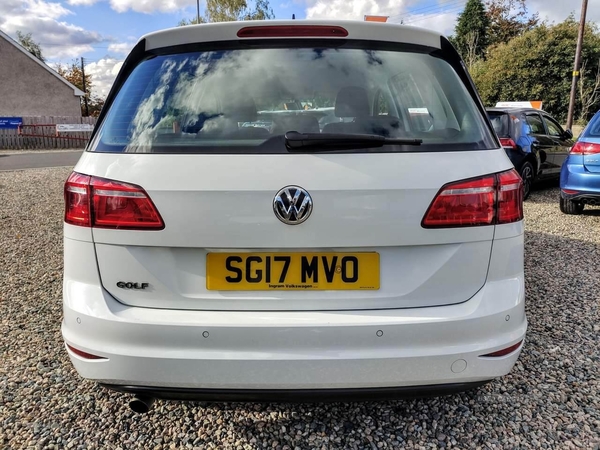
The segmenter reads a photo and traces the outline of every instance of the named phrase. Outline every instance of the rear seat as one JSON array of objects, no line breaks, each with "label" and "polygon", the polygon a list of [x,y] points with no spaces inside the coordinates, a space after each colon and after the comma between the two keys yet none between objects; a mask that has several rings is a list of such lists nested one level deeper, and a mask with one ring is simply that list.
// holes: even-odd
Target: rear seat
[{"label": "rear seat", "polygon": [[323,129],[323,133],[375,134],[385,136],[397,136],[402,132],[399,119],[391,116],[371,116],[369,103],[367,93],[364,88],[351,86],[342,88],[338,93],[336,100],[334,112],[336,117],[354,117],[354,122],[336,122],[325,125]]}]

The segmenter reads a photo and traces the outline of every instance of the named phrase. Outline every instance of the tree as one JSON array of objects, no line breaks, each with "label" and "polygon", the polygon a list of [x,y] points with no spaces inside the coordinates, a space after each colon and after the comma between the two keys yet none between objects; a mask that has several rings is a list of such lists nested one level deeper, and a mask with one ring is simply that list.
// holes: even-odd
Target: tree
[{"label": "tree", "polygon": [[40,61],[45,62],[45,59],[42,53],[41,47],[40,47],[39,43],[35,42],[32,37],[31,33],[24,34],[20,31],[16,32],[19,43],[23,47],[34,56],[40,60]]},{"label": "tree", "polygon": [[587,79],[587,62],[583,63],[580,69],[579,88],[579,101],[581,106],[579,122],[584,123],[588,121],[590,109],[600,100],[600,61],[598,61],[596,65],[596,72],[594,78],[590,80]]},{"label": "tree", "polygon": [[[477,62],[471,72],[472,76],[484,102],[488,105],[493,105],[498,101],[542,100],[546,111],[562,120],[566,119],[572,76],[573,58],[578,30],[578,24],[572,15],[563,22],[555,25],[543,24],[489,50],[486,60]],[[600,33],[595,23],[587,23],[583,44],[582,58],[587,67],[595,68],[600,57]],[[595,76],[584,77],[584,90],[595,84]],[[590,112],[600,108],[600,101],[596,98],[594,103],[588,106]],[[581,103],[580,98],[575,112],[581,114]]]},{"label": "tree", "polygon": [[462,13],[460,13],[455,28],[455,33],[453,41],[459,53],[465,58],[468,54],[471,46],[471,53],[477,58],[481,58],[485,57],[485,52],[488,46],[488,37],[489,19],[486,13],[485,6],[481,0],[468,0]]},{"label": "tree", "polygon": [[489,21],[488,38],[490,47],[501,43],[505,43],[527,31],[531,30],[539,24],[539,17],[537,13],[529,16],[526,4],[526,0],[487,0],[486,5],[486,11]]},{"label": "tree", "polygon": [[179,22],[179,26],[189,25],[198,23],[236,21],[245,20],[265,20],[274,18],[274,14],[271,8],[268,0],[255,0],[251,6],[246,0],[206,0],[206,7],[204,17],[200,17],[200,22],[196,18],[189,20],[183,20]]},{"label": "tree", "polygon": [[[88,100],[88,109],[91,116],[94,110],[91,104],[96,104],[101,100],[92,95],[92,88],[93,88],[91,75],[86,74],[85,79],[85,90],[83,76],[79,60],[74,60],[69,64],[63,66],[60,62],[57,66],[56,69],[59,74],[77,88],[85,92]],[[82,115],[86,115],[84,104],[82,103]],[[98,114],[104,102],[102,101],[98,108]]]},{"label": "tree", "polygon": [[178,26],[184,26],[198,24],[206,23],[205,19],[202,17],[199,18],[199,21],[196,17],[192,19],[182,19],[178,24]]},{"label": "tree", "polygon": [[104,107],[105,99],[102,98],[95,95],[93,95],[90,99],[88,103],[89,116],[92,117],[98,117],[103,107]]},{"label": "tree", "polygon": [[472,69],[475,64],[479,59],[477,52],[478,46],[478,34],[474,32],[470,32],[466,37],[465,47],[463,57],[469,71]]}]

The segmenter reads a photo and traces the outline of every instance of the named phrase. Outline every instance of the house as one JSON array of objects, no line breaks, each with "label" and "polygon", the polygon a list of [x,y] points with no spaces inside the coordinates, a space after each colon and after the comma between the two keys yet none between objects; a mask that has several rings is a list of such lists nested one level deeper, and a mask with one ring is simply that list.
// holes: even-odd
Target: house
[{"label": "house", "polygon": [[81,117],[80,101],[84,93],[66,80],[50,67],[32,55],[17,42],[0,30],[0,116],[62,116]]}]

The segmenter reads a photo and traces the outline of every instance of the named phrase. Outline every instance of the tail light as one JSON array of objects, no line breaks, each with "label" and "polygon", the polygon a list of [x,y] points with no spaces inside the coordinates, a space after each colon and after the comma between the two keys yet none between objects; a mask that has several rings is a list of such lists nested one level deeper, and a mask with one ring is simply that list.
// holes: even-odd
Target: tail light
[{"label": "tail light", "polygon": [[423,219],[422,224],[423,228],[439,228],[456,227],[479,226],[510,223],[523,219],[523,183],[517,171],[513,169],[497,174],[488,175],[478,178],[450,183],[444,186],[433,200]]},{"label": "tail light", "polygon": [[238,38],[260,38],[283,37],[348,37],[348,32],[345,28],[338,26],[316,25],[271,25],[267,26],[253,26],[241,28],[237,33]]},{"label": "tail light", "polygon": [[64,186],[65,206],[65,222],[70,224],[88,227],[91,226],[90,215],[90,199],[89,190],[90,176],[80,174],[73,171]]},{"label": "tail light", "polygon": [[515,141],[511,138],[500,138],[500,142],[502,146],[506,149],[516,150],[517,149],[517,145]]},{"label": "tail light", "polygon": [[523,219],[523,183],[519,174],[515,169],[495,175],[498,181],[497,188],[497,211],[496,224],[503,224],[515,222]]},{"label": "tail light", "polygon": [[135,185],[81,174],[73,172],[65,184],[65,222],[70,224],[88,227],[139,230],[159,230],[164,228],[164,223],[155,206],[143,188]]},{"label": "tail light", "polygon": [[600,154],[600,144],[584,142],[578,141],[571,149],[569,154],[578,155],[585,155]]}]

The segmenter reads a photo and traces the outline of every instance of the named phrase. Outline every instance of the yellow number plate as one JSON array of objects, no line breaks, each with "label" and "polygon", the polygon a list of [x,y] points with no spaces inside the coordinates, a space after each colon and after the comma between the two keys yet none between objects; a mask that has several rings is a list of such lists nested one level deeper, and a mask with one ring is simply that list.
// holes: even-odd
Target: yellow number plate
[{"label": "yellow number plate", "polygon": [[358,290],[379,290],[379,254],[374,252],[358,253],[208,253],[207,258],[206,278],[208,290]]}]

